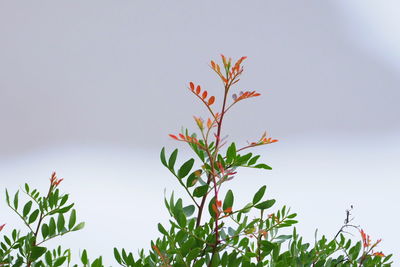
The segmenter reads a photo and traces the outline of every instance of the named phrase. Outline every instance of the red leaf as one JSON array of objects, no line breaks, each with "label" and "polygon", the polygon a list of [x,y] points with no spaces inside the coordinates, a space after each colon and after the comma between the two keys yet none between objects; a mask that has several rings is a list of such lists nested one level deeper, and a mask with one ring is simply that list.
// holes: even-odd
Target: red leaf
[{"label": "red leaf", "polygon": [[4,224],[0,226],[0,231],[2,231],[6,224]]},{"label": "red leaf", "polygon": [[169,134],[170,137],[176,140],[180,140],[177,138],[178,137],[172,134]]},{"label": "red leaf", "polygon": [[194,88],[194,84],[195,83],[191,82],[189,84],[190,86],[190,88],[193,92]]},{"label": "red leaf", "polygon": [[232,207],[228,207],[228,208],[224,210],[224,214],[225,213],[229,214],[232,213]]},{"label": "red leaf", "polygon": [[215,62],[211,60],[211,65],[214,70],[215,68]]},{"label": "red leaf", "polygon": [[183,140],[185,140],[185,136],[183,134],[179,134],[179,137]]},{"label": "red leaf", "polygon": [[210,106],[211,105],[215,102],[215,97],[213,96],[211,96],[208,101],[208,105]]},{"label": "red leaf", "polygon": [[201,88],[199,84],[196,88],[196,94],[199,94],[201,92]]},{"label": "red leaf", "polygon": [[204,100],[207,96],[207,91],[204,91],[202,95],[202,97]]}]

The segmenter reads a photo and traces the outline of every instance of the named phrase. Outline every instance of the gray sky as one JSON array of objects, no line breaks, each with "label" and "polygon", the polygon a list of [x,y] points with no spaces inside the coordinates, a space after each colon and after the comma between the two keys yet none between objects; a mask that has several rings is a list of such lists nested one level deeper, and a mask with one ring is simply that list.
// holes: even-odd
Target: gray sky
[{"label": "gray sky", "polygon": [[[200,4],[189,1],[127,1],[123,0],[53,1],[28,2],[0,0],[0,180],[3,186],[14,190],[25,182],[44,187],[51,172],[55,170],[66,179],[63,186],[77,201],[78,215],[87,222],[88,227],[78,235],[67,237],[65,244],[81,248],[88,247],[92,255],[103,254],[110,263],[113,244],[135,251],[140,247],[147,247],[150,239],[157,236],[156,224],[159,220],[168,221],[167,212],[161,210],[163,190],[179,190],[175,182],[157,161],[160,146],[184,148],[168,139],[167,134],[180,131],[181,125],[195,129],[192,115],[205,115],[205,110],[186,89],[189,80],[199,84],[218,98],[222,94],[220,84],[208,65],[211,58],[219,60],[220,53],[236,58],[246,55],[245,74],[236,90],[257,90],[263,95],[252,101],[244,102],[229,114],[225,125],[231,139],[240,143],[257,138],[265,130],[281,141],[260,152],[274,168],[273,172],[263,173],[244,172],[242,178],[232,182],[232,186],[238,193],[237,200],[245,203],[262,184],[267,184],[279,205],[287,204],[300,214],[301,229],[311,242],[316,227],[326,234],[335,233],[342,222],[343,211],[354,203],[357,221],[374,237],[383,239],[382,249],[395,253],[400,236],[389,227],[382,227],[382,214],[393,214],[393,203],[398,203],[399,172],[396,166],[400,157],[400,75],[400,20],[397,15],[400,5],[392,0],[382,2],[356,0],[352,1],[256,1],[237,3],[230,1],[204,1]],[[0,222],[15,223],[4,205],[0,205]],[[101,230],[103,240],[97,241]],[[400,217],[394,213],[393,221]]]},{"label": "gray sky", "polygon": [[[264,95],[252,105],[243,104],[243,109],[232,113],[234,118],[226,124],[233,128],[238,120],[245,126],[233,132],[242,138],[268,130],[275,136],[282,137],[300,133],[347,132],[399,132],[399,100],[400,95],[398,70],[380,60],[378,56],[363,48],[358,43],[374,42],[365,36],[354,12],[351,24],[348,14],[350,6],[335,4],[331,1],[255,1],[250,4],[207,1],[198,6],[188,2],[106,1],[20,2],[0,1],[0,116],[1,122],[0,157],[50,146],[68,144],[106,143],[134,147],[158,147],[165,142],[165,132],[178,130],[182,125],[192,126],[191,113],[201,114],[202,108],[186,90],[188,81],[196,81],[217,96],[221,96],[221,89],[215,76],[207,66],[211,58],[218,59],[220,52],[233,57],[248,56],[246,72],[237,90],[257,90]],[[250,124],[255,133],[244,132]],[[250,117],[258,117],[256,126]],[[377,43],[376,54],[381,53]]]}]

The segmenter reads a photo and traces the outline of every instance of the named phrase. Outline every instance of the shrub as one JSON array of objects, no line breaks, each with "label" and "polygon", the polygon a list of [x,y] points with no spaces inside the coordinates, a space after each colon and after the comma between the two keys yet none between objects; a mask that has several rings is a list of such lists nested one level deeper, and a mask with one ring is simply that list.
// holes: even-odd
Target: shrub
[{"label": "shrub", "polygon": [[[240,79],[243,69],[242,65],[246,57],[241,58],[235,62],[222,56],[222,66],[211,60],[210,66],[221,81],[223,94],[220,111],[215,107],[216,99],[200,86],[190,82],[188,88],[209,112],[209,118],[193,117],[198,129],[196,133],[185,130],[177,134],[169,134],[171,138],[184,144],[192,150],[195,158],[189,158],[180,166],[176,166],[178,155],[178,148],[169,153],[163,148],[160,154],[161,162],[185,191],[191,202],[187,203],[172,194],[163,202],[170,215],[169,225],[158,224],[158,229],[161,235],[157,240],[151,241],[151,248],[146,252],[142,249],[136,257],[124,249],[114,249],[114,258],[119,265],[132,267],[145,266],[274,266],[390,266],[391,255],[387,256],[375,250],[381,240],[373,242],[363,230],[351,223],[350,210],[346,211],[345,223],[334,237],[328,240],[325,236],[315,239],[314,244],[305,243],[295,229],[296,215],[286,206],[274,208],[275,199],[266,198],[266,185],[261,186],[253,196],[249,196],[249,202],[243,204],[235,203],[235,194],[228,186],[230,180],[234,179],[241,168],[252,168],[270,171],[270,165],[259,161],[261,156],[248,151],[255,147],[269,145],[278,142],[264,132],[259,139],[240,147],[234,142],[229,142],[223,135],[223,122],[229,110],[240,102],[260,96],[257,91],[248,91],[232,94],[233,87]],[[51,250],[45,246],[47,241],[84,228],[84,223],[77,223],[76,212],[73,208],[74,203],[69,203],[69,195],[61,193],[58,187],[62,180],[53,173],[51,177],[48,192],[44,194],[26,184],[22,192],[29,199],[21,206],[18,190],[11,198],[6,190],[6,203],[26,225],[26,232],[12,229],[9,235],[5,235],[0,245],[0,266],[59,266],[71,264],[71,250],[59,247]],[[90,263],[85,249],[80,258],[83,266],[103,266],[101,256]],[[353,229],[360,233],[360,241],[354,241],[346,237],[346,229]]]}]

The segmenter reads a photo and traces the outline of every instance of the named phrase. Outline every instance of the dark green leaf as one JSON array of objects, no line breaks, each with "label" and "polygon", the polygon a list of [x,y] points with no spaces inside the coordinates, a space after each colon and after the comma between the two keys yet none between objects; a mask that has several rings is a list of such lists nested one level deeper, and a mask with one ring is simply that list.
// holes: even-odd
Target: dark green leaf
[{"label": "dark green leaf", "polygon": [[19,191],[17,191],[14,197],[14,207],[17,211],[18,207],[18,197]]},{"label": "dark green leaf", "polygon": [[236,148],[235,143],[233,143],[228,147],[226,155],[227,160],[226,161],[227,163],[231,163],[235,160],[236,156]]},{"label": "dark green leaf", "polygon": [[225,197],[223,204],[223,209],[224,211],[229,208],[232,208],[233,207],[234,197],[232,190],[228,190],[228,191]]},{"label": "dark green leaf", "polygon": [[255,156],[249,160],[248,165],[250,166],[256,163],[257,161],[260,157],[260,155],[256,155],[258,156]]},{"label": "dark green leaf", "polygon": [[46,239],[47,236],[49,236],[49,226],[47,224],[43,224],[41,228],[42,235],[43,239]]},{"label": "dark green leaf", "polygon": [[160,153],[160,158],[163,165],[168,168],[168,166],[165,155],[165,148],[163,147]]},{"label": "dark green leaf", "polygon": [[275,203],[276,202],[275,199],[270,199],[272,200],[269,200],[262,202],[261,203],[256,205],[255,207],[258,209],[262,210],[267,209],[273,206]]},{"label": "dark green leaf", "polygon": [[39,210],[37,209],[34,211],[33,211],[29,217],[28,222],[30,224],[34,222],[37,218],[39,214]]},{"label": "dark green leaf", "polygon": [[258,168],[263,169],[271,170],[273,169],[269,166],[265,164],[261,163],[262,164],[258,164],[254,166],[254,168]]},{"label": "dark green leaf", "polygon": [[121,260],[121,256],[117,248],[114,248],[114,257],[116,261],[117,261],[120,265],[122,261]]},{"label": "dark green leaf", "polygon": [[72,229],[76,222],[76,212],[74,208],[71,212],[68,225],[68,229]]},{"label": "dark green leaf", "polygon": [[32,205],[32,201],[30,201],[26,203],[23,209],[23,217],[26,217],[29,213],[31,209]]},{"label": "dark green leaf", "polygon": [[209,185],[208,187],[207,183],[206,185],[200,186],[194,189],[193,194],[194,197],[202,197],[207,193]]},{"label": "dark green leaf", "polygon": [[163,224],[158,223],[158,229],[160,232],[161,233],[164,235],[168,236],[168,232],[166,230],[162,225]]},{"label": "dark green leaf", "polygon": [[262,198],[264,196],[266,188],[265,184],[264,186],[261,187],[256,193],[253,198],[253,202],[252,200],[253,204],[254,204],[258,203]]},{"label": "dark green leaf", "polygon": [[87,251],[85,250],[83,250],[81,257],[81,262],[85,265],[89,264],[88,263],[88,260]]},{"label": "dark green leaf", "polygon": [[175,149],[172,153],[169,159],[168,166],[169,169],[172,170],[173,170],[176,160],[178,152],[178,149]]},{"label": "dark green leaf", "polygon": [[64,217],[62,213],[61,212],[58,216],[57,223],[57,228],[58,232],[62,232],[64,229],[65,225],[65,221]]},{"label": "dark green leaf", "polygon": [[192,168],[194,163],[194,159],[189,159],[191,160],[186,161],[181,167],[178,171],[178,178],[182,179],[183,178],[187,175],[188,175],[188,174]]},{"label": "dark green leaf", "polygon": [[33,246],[31,249],[31,251],[29,259],[31,261],[35,261],[43,255],[47,250],[45,247]]},{"label": "dark green leaf", "polygon": [[53,266],[56,267],[60,266],[65,262],[67,258],[66,256],[63,256],[59,258],[54,262]]}]

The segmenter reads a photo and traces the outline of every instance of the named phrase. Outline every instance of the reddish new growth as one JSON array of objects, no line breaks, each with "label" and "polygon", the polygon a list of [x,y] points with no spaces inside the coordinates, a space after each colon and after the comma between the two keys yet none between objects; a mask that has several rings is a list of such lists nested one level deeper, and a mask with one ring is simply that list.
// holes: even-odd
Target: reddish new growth
[{"label": "reddish new growth", "polygon": [[381,252],[373,252],[373,250],[382,240],[383,239],[378,239],[375,243],[371,245],[371,241],[370,236],[365,233],[363,229],[361,229],[360,232],[362,239],[363,246],[364,250],[365,256],[371,253],[374,256],[379,256],[381,257],[386,256]]},{"label": "reddish new growth", "polygon": [[[175,140],[185,142],[190,144],[194,144],[200,149],[204,151],[208,159],[209,170],[206,171],[206,181],[207,185],[213,184],[212,189],[215,201],[211,206],[215,214],[215,230],[216,240],[214,249],[219,242],[219,219],[228,216],[232,213],[232,207],[227,207],[224,211],[218,194],[222,183],[233,178],[235,168],[230,166],[224,166],[218,159],[220,149],[225,144],[224,140],[221,136],[223,119],[228,110],[242,100],[255,97],[260,96],[260,92],[252,91],[239,92],[239,96],[233,93],[233,101],[229,102],[229,97],[232,86],[239,81],[244,69],[242,64],[246,57],[242,57],[234,63],[231,58],[227,59],[224,55],[221,55],[223,67],[211,60],[211,67],[217,74],[222,81],[224,86],[221,108],[220,112],[216,112],[213,105],[216,99],[214,96],[210,96],[209,92],[202,89],[200,85],[190,82],[188,88],[206,107],[212,116],[205,121],[199,117],[193,117],[201,133],[201,137],[197,138],[196,134],[190,135],[184,132],[177,135],[172,134],[168,135]],[[252,147],[277,142],[278,140],[266,137],[265,132],[259,141],[250,143],[246,146],[239,149],[236,152]],[[197,205],[199,208],[196,225],[199,226],[205,201],[211,191],[203,196],[201,203]]]},{"label": "reddish new growth", "polygon": [[59,179],[58,180],[56,172],[53,172],[50,179],[50,183],[52,188],[54,188],[58,186],[64,179],[63,178]]},{"label": "reddish new growth", "polygon": [[0,225],[0,231],[2,231],[6,224],[2,224],[4,225]]}]

